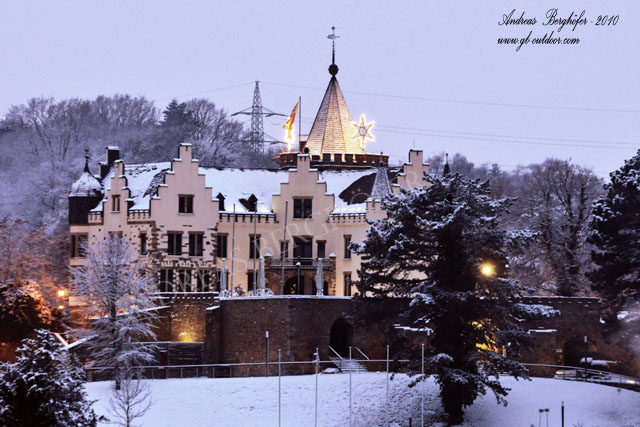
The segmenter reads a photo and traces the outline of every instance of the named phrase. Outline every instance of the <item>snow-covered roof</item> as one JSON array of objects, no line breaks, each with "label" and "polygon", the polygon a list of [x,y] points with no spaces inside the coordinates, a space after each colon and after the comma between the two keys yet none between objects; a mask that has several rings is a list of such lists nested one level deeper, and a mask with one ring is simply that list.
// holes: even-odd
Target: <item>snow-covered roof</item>
[{"label": "snow-covered roof", "polygon": [[[163,176],[165,172],[171,168],[171,162],[162,162],[160,163],[153,163],[125,165],[125,175],[127,179],[127,187],[129,188],[131,196],[130,201],[133,201],[132,210],[149,210],[150,200],[157,192],[157,186],[164,180],[158,180],[157,176]],[[111,187],[111,180],[114,174],[113,167],[101,182],[103,183],[105,198],[107,192]],[[100,203],[91,211],[98,212],[102,211],[103,203]]]},{"label": "snow-covered roof", "polygon": [[366,203],[359,203],[357,204],[347,205],[336,207],[330,214],[334,215],[361,214],[366,212]]},{"label": "snow-covered roof", "polygon": [[283,170],[226,168],[222,169],[210,168],[199,168],[199,173],[204,174],[206,187],[212,187],[212,197],[222,194],[225,199],[225,208],[226,212],[232,212],[234,203],[236,212],[249,212],[240,199],[248,200],[252,193],[257,199],[257,213],[272,213],[272,195],[280,193],[280,183],[288,181],[288,173]]},{"label": "snow-covered roof", "polygon": [[102,195],[102,187],[99,180],[88,171],[84,171],[80,177],[73,183],[71,190],[69,194],[70,197],[98,197]]},{"label": "snow-covered roof", "polygon": [[[263,213],[272,213],[272,195],[280,193],[280,184],[288,182],[289,174],[287,170],[227,168],[199,168],[199,173],[205,175],[205,185],[212,188],[212,199],[221,194],[225,197],[225,212],[232,212],[234,203],[237,213],[246,213],[250,212],[245,205],[247,200],[253,195],[257,198],[257,212]],[[327,193],[335,195],[336,210],[332,213],[364,213],[366,208],[364,203],[353,203],[354,196],[369,197],[372,177],[377,172],[373,169],[360,169],[358,170],[328,170],[319,172],[319,182],[327,183]],[[132,210],[148,210],[151,198],[156,197],[158,186],[164,182],[164,176],[171,167],[171,162],[126,165],[124,170],[131,196],[128,200],[133,202]],[[113,168],[103,181],[104,195],[110,188]],[[93,211],[102,211],[102,202]]]}]

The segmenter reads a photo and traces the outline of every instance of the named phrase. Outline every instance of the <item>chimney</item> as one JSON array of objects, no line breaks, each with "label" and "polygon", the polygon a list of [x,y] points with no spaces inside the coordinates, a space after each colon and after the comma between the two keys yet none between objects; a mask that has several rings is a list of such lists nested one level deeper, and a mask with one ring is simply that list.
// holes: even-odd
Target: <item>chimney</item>
[{"label": "chimney", "polygon": [[100,162],[100,179],[103,180],[107,175],[112,167],[114,162],[120,159],[120,152],[119,147],[115,146],[107,146],[106,149],[106,156],[107,162]]}]

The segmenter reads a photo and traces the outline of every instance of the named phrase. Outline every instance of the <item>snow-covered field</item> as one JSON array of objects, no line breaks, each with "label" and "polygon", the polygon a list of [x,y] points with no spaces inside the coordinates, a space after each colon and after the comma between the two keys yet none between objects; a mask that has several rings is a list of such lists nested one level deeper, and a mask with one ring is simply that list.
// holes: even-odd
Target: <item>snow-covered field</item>
[{"label": "snow-covered field", "polygon": [[[549,426],[559,426],[561,401],[565,401],[565,427],[640,426],[640,393],[592,384],[546,379],[534,379],[530,381],[515,381],[509,377],[501,380],[512,389],[508,397],[508,407],[498,406],[492,394],[480,397],[474,405],[466,410],[464,426],[538,426],[539,408],[549,408]],[[278,377],[253,378],[211,379],[206,378],[155,380],[149,381],[154,404],[138,424],[148,426],[278,426]],[[408,426],[412,416],[414,426],[420,426],[420,386],[408,388],[410,380],[406,375],[397,375],[390,383],[391,410],[385,409],[386,391],[385,373],[352,374],[352,417],[354,426],[383,426],[394,422],[401,426]],[[282,376],[282,426],[314,426],[315,376]],[[319,375],[318,380],[318,426],[349,426],[349,375],[335,375]],[[424,384],[425,406],[425,425],[439,425],[443,420],[439,402],[437,385],[430,379]],[[93,405],[98,413],[108,415],[108,402],[113,383],[98,382],[86,384],[89,398],[99,400]],[[547,426],[544,417],[541,426]]]}]

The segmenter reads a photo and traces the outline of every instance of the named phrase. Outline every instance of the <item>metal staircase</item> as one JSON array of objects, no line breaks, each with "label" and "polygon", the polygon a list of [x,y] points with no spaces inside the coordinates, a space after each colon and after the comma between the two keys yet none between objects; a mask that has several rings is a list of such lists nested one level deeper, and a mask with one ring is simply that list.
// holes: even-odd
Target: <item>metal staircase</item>
[{"label": "metal staircase", "polygon": [[330,359],[333,363],[338,369],[342,373],[355,373],[366,372],[367,368],[363,362],[363,360],[370,360],[359,348],[355,347],[353,348],[365,358],[360,360],[352,358],[343,358],[336,350],[329,346],[330,354]]}]

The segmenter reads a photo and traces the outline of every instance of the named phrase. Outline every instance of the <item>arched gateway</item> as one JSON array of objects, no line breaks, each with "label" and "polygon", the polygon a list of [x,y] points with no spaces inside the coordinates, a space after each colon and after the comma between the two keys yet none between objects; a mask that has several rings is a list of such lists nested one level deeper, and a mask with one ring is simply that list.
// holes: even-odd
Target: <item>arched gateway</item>
[{"label": "arched gateway", "polygon": [[339,318],[332,324],[330,332],[330,346],[343,357],[348,357],[349,353],[349,348],[352,344],[353,330],[352,326],[343,318]]}]

